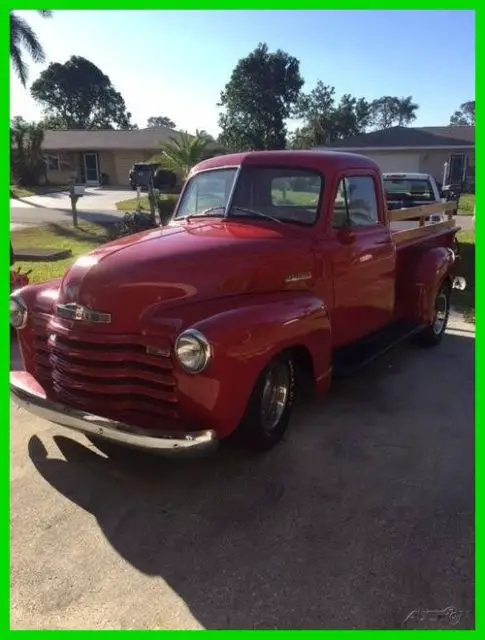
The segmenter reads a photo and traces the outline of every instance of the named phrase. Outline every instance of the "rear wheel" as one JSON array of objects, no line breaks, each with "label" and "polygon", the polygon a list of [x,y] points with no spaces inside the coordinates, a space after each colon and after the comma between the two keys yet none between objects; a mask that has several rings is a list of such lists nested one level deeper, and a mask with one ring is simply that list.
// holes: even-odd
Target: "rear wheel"
[{"label": "rear wheel", "polygon": [[243,443],[247,448],[258,451],[267,451],[281,440],[288,427],[294,403],[296,382],[295,369],[291,355],[283,353],[272,360],[259,376],[247,406],[245,414],[238,428],[238,434]]},{"label": "rear wheel", "polygon": [[441,341],[445,333],[448,322],[450,310],[450,299],[451,291],[448,283],[444,283],[439,289],[435,300],[434,313],[433,319],[430,325],[425,328],[417,337],[418,344],[425,347],[430,347],[438,345]]}]

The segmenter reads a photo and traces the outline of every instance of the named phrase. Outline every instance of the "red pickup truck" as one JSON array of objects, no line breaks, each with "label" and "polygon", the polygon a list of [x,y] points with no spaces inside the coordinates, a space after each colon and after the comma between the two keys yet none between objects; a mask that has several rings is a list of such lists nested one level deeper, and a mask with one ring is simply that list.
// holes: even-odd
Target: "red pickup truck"
[{"label": "red pickup truck", "polygon": [[[24,287],[10,299],[11,323],[17,330],[25,371],[10,373],[12,400],[33,413],[98,441],[109,441],[158,453],[205,451],[234,433],[253,449],[266,450],[278,442],[287,429],[300,381],[311,379],[318,393],[328,391],[333,376],[350,372],[404,338],[412,336],[425,347],[439,344],[447,326],[457,256],[454,219],[425,225],[429,213],[448,211],[445,203],[388,213],[380,170],[372,160],[355,154],[307,151],[272,151],[227,155],[203,161],[190,172],[169,225],[111,242],[78,259],[61,280]],[[419,217],[421,222],[400,232],[392,230],[390,215],[396,221]]]}]

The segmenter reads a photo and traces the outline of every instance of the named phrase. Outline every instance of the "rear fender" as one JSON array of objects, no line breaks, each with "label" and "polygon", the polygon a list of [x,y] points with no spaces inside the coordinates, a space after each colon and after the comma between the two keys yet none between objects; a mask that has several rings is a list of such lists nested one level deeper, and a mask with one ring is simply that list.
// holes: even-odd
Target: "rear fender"
[{"label": "rear fender", "polygon": [[272,299],[255,300],[242,307],[227,309],[193,324],[192,327],[202,332],[212,345],[212,360],[206,371],[196,376],[177,371],[178,389],[185,416],[190,421],[206,424],[217,431],[219,437],[226,437],[236,428],[241,419],[257,379],[261,372],[276,354],[289,349],[296,349],[311,365],[311,372],[319,391],[324,391],[329,384],[331,360],[331,330],[327,312],[323,302],[313,296],[300,293]]},{"label": "rear fender", "polygon": [[417,324],[424,325],[431,323],[434,316],[434,306],[437,293],[440,287],[444,282],[448,282],[451,289],[456,258],[455,253],[450,247],[434,247],[426,250],[418,256],[413,269],[407,272],[408,280],[404,289],[407,296],[406,306],[408,319]]}]

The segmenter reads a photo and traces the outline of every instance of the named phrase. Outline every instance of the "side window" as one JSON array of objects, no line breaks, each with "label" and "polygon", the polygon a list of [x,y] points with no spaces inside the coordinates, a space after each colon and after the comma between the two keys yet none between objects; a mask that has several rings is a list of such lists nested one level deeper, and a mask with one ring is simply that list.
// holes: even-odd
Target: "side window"
[{"label": "side window", "polygon": [[332,225],[335,230],[346,226],[370,226],[378,223],[378,207],[374,180],[369,176],[357,176],[342,179],[339,184],[333,206]]},{"label": "side window", "polygon": [[346,192],[349,217],[351,226],[369,226],[378,224],[378,207],[374,180],[369,176],[350,177],[345,180],[346,184]]}]

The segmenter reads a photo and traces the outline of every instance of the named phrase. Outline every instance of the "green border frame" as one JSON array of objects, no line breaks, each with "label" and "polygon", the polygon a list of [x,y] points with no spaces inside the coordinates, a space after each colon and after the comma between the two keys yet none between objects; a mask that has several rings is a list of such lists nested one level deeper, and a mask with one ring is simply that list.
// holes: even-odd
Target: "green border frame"
[{"label": "green border frame", "polygon": [[[476,10],[476,32],[485,34],[485,8],[478,10],[478,0],[461,2],[457,0],[398,0],[394,3],[389,0],[349,0],[345,2],[316,0],[281,0],[277,2],[258,0],[208,0],[204,2],[181,0],[137,0],[135,10],[155,9],[190,10],[269,10],[339,9],[396,10]],[[0,42],[5,52],[1,69],[4,87],[9,85],[9,59],[7,51],[9,36],[9,24],[8,15],[11,10],[43,9],[62,10],[86,9],[97,10],[120,9],[133,10],[135,5],[128,0],[114,1],[90,0],[66,0],[48,3],[19,2],[14,6],[7,4],[1,12],[0,23],[1,27]],[[46,634],[69,634],[81,637],[93,631],[9,631],[10,621],[10,590],[9,569],[10,561],[9,475],[3,471],[4,479],[1,485],[2,513],[4,524],[1,528],[3,540],[0,557],[3,591],[0,622],[0,632],[13,633],[17,637],[39,633]],[[358,633],[373,637],[373,630],[353,631],[223,631],[224,635],[233,636],[249,633],[259,635],[273,633],[288,637],[297,633],[335,635]],[[441,639],[451,633],[455,639],[459,635],[475,633],[482,627],[480,607],[475,603],[475,619],[476,629],[472,631],[412,631],[415,637],[419,634],[428,637],[438,634]],[[480,466],[476,464],[476,539],[481,533],[480,487],[483,476]],[[4,428],[1,436],[2,470],[9,469],[9,429]],[[7,321],[3,325],[4,337],[1,342],[1,357],[5,364],[5,373],[9,365],[10,339]],[[2,147],[8,149],[8,135],[9,105],[3,99],[0,104],[5,123]],[[0,299],[5,308],[4,317],[7,317],[7,302],[9,293],[7,280],[0,279]],[[9,416],[9,397],[7,381],[1,386],[4,405]],[[9,175],[9,157],[7,153],[1,159],[4,175]],[[482,602],[480,582],[476,579],[475,602]],[[124,633],[146,634],[146,631],[103,631],[104,635]],[[481,451],[483,437],[478,429],[476,433],[476,450]],[[482,290],[477,288],[476,308],[482,309]],[[476,573],[478,575],[482,556],[477,548],[476,553]],[[163,631],[172,636],[193,633],[189,631]],[[485,74],[485,66],[477,55],[477,68]],[[7,273],[7,240],[1,255],[5,256],[5,273]],[[483,267],[480,251],[477,255],[477,268],[481,271]],[[404,630],[380,631],[386,635],[401,634]],[[7,215],[1,223],[8,236]],[[453,77],[443,91],[453,90]],[[203,631],[215,637],[220,636],[220,631]],[[481,402],[477,402],[478,420],[482,414]],[[481,131],[478,127],[478,149],[481,149]],[[481,47],[481,40],[476,39],[477,54]],[[476,230],[481,235],[481,220]],[[481,165],[478,161],[477,170],[481,174]],[[479,347],[477,355],[482,358]],[[481,78],[479,71],[475,77]],[[478,348],[481,343],[478,335]]]}]

